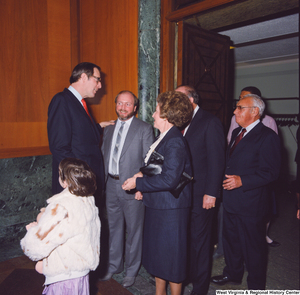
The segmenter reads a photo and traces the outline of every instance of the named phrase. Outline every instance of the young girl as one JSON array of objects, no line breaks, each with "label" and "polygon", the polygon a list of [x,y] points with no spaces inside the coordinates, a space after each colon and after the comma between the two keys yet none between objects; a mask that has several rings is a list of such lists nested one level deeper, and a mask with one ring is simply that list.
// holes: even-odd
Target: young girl
[{"label": "young girl", "polygon": [[37,263],[36,269],[44,274],[46,278],[43,294],[52,295],[89,295],[89,270],[95,270],[99,263],[100,249],[100,221],[98,215],[98,208],[96,207],[93,195],[96,189],[96,180],[95,176],[88,165],[83,161],[71,158],[66,158],[59,164],[59,179],[60,183],[64,189],[60,194],[55,195],[47,200],[48,205],[42,213],[39,220],[29,225],[27,233],[21,241],[21,246],[24,254],[34,261],[43,260]]}]

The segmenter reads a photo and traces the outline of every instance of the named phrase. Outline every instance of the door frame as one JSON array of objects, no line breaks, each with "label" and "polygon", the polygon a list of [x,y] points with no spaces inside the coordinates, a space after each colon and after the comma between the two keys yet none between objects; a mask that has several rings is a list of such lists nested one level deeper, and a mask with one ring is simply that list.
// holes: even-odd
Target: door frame
[{"label": "door frame", "polygon": [[161,34],[160,65],[160,92],[168,91],[169,90],[173,90],[175,86],[174,84],[175,82],[174,78],[175,74],[175,55],[176,47],[175,43],[176,37],[176,28],[177,22],[196,14],[237,0],[205,0],[178,10],[172,11],[172,0],[161,0]]}]

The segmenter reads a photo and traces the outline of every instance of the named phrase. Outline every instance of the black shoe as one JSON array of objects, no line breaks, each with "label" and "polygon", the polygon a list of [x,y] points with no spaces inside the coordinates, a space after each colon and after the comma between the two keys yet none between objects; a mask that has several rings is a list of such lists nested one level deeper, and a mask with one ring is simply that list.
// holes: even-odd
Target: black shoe
[{"label": "black shoe", "polygon": [[271,243],[266,243],[269,245],[267,246],[273,247],[277,247],[281,245],[279,242],[273,240]]},{"label": "black shoe", "polygon": [[189,294],[192,295],[201,295],[193,291]]},{"label": "black shoe", "polygon": [[211,278],[211,282],[212,282],[219,285],[223,285],[227,283],[236,284],[241,284],[241,281],[238,281],[232,280],[228,277],[223,275],[218,275],[220,276],[215,276]]}]

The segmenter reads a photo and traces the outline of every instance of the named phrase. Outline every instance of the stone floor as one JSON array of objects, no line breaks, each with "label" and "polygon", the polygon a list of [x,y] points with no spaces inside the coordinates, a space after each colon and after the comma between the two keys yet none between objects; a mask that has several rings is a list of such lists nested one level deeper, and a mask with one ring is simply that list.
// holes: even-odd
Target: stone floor
[{"label": "stone floor", "polygon": [[[269,247],[268,260],[267,283],[267,289],[278,290],[300,290],[299,281],[299,220],[296,219],[295,198],[290,192],[279,193],[278,204],[278,217],[272,223],[270,229],[269,236],[279,242],[281,246],[274,248]],[[115,274],[111,280],[110,287],[116,289],[109,289],[117,291],[109,291],[107,288],[107,282],[102,283],[98,282],[95,283],[95,292],[90,295],[123,295],[131,293],[137,295],[150,295],[155,294],[155,285],[154,278],[149,275],[145,269],[141,267],[134,285],[126,290],[115,282],[121,283],[124,276],[124,273]],[[28,259],[23,256],[18,260],[7,260],[7,257],[11,258],[20,256],[22,253],[16,244],[4,247],[1,244],[0,259],[0,268],[1,272],[0,281],[0,295],[5,293],[1,293],[1,282],[7,283],[6,279],[11,273],[13,269],[18,269],[22,268],[21,263],[29,264]],[[247,275],[246,271],[241,285],[232,285],[228,284],[224,286],[217,286],[211,283],[208,295],[216,294],[215,290],[243,290],[247,289],[247,285],[246,281]],[[213,261],[212,275],[216,275],[221,274],[224,266],[224,257],[219,257]],[[192,289],[192,285],[186,285],[183,291],[183,295],[188,295]],[[14,295],[19,293],[10,293]],[[7,265],[10,266],[9,271]]]},{"label": "stone floor", "polygon": [[[300,290],[299,279],[299,228],[300,222],[296,218],[295,196],[288,192],[280,193],[278,200],[278,215],[271,224],[268,236],[282,244],[278,247],[274,248],[269,247],[267,278],[266,289],[273,290]],[[142,266],[134,285],[128,289],[133,295],[150,295],[155,294],[155,284],[154,280],[146,271]],[[223,286],[217,286],[211,282],[208,295],[216,294],[216,290],[247,290],[247,272],[245,271],[244,277],[241,285],[235,285],[227,284]],[[221,274],[225,265],[224,257],[219,257],[213,261],[212,276]],[[184,287],[183,295],[189,295],[192,289],[192,285],[190,284]],[[121,283],[124,276],[123,273],[113,275],[113,279]]]}]

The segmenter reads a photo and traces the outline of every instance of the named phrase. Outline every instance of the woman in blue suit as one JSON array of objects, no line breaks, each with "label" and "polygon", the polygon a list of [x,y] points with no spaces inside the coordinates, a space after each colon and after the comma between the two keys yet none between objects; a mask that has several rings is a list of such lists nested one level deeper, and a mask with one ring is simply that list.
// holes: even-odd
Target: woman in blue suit
[{"label": "woman in blue suit", "polygon": [[177,295],[181,294],[182,281],[186,278],[187,248],[187,237],[188,225],[191,202],[191,188],[189,184],[185,186],[177,199],[170,191],[176,188],[180,181],[181,176],[184,171],[191,176],[192,171],[189,153],[187,145],[181,133],[177,127],[181,127],[187,124],[192,118],[193,110],[188,98],[185,94],[174,91],[171,91],[160,94],[157,98],[157,105],[156,110],[153,115],[155,128],[159,129],[160,135],[157,140],[153,143],[145,159],[146,165],[154,150],[163,156],[164,160],[161,174],[148,177],[140,172],[124,182],[123,187],[126,190],[137,188],[136,199],[142,200],[146,208],[145,215],[143,246],[143,256],[142,263],[149,273],[155,276],[156,286],[156,295],[166,295],[166,281],[169,281],[172,295]]}]

